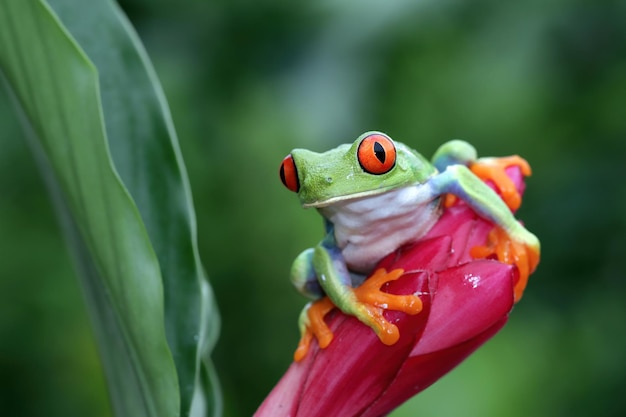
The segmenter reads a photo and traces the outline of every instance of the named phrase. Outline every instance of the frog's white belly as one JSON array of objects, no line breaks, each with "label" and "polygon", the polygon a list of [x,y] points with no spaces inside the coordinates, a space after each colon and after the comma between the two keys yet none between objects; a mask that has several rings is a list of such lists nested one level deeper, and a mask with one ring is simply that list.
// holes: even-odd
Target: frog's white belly
[{"label": "frog's white belly", "polygon": [[404,244],[418,240],[430,230],[440,216],[439,201],[427,184],[404,187],[381,194],[337,203],[320,209],[323,215],[333,223],[336,241],[350,270],[363,273],[369,273],[378,261]]}]

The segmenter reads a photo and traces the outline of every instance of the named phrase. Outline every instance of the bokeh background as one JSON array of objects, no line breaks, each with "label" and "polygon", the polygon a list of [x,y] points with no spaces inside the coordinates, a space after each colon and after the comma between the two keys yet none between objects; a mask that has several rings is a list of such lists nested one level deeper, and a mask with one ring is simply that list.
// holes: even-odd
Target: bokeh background
[{"label": "bokeh background", "polygon": [[[120,2],[146,45],[168,97],[190,177],[198,217],[201,254],[219,302],[222,318],[221,338],[214,354],[224,393],[225,417],[251,415],[289,364],[298,337],[296,319],[305,300],[292,289],[287,276],[292,258],[322,237],[322,224],[316,212],[300,209],[295,195],[284,189],[277,176],[279,161],[295,146],[321,151],[352,140],[368,129],[382,130],[429,156],[444,141],[460,137],[474,144],[482,155],[520,154],[528,159],[534,169],[519,216],[543,241],[542,263],[504,330],[451,374],[395,412],[394,416],[568,417],[626,415],[626,138],[626,1],[565,0],[512,2],[492,0],[322,0],[313,2],[278,0],[125,0]],[[43,185],[4,87],[0,88],[0,414],[18,416],[110,416],[105,386],[78,284]]]}]

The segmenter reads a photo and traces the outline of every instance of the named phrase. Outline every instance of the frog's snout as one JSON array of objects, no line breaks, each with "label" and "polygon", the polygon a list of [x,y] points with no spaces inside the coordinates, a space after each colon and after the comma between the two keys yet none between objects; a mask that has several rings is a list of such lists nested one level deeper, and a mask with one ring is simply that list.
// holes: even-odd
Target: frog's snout
[{"label": "frog's snout", "polygon": [[300,183],[298,177],[297,169],[291,154],[288,154],[283,160],[280,167],[280,177],[282,182],[289,190],[297,193],[300,188]]}]

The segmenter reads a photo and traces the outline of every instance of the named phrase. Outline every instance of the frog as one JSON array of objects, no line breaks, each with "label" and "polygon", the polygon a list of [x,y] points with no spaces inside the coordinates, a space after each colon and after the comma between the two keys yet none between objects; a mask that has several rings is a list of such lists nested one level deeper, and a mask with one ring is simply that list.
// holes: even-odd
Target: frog
[{"label": "frog", "polygon": [[[506,263],[515,263],[522,273],[528,274],[536,268],[539,259],[540,245],[538,238],[524,227],[512,214],[519,205],[519,195],[504,172],[506,166],[517,165],[525,175],[531,175],[526,161],[516,156],[504,158],[478,158],[476,149],[466,141],[455,139],[441,145],[430,160],[408,146],[379,131],[367,131],[353,142],[319,153],[304,149],[293,149],[282,161],[279,172],[282,183],[289,190],[296,193],[303,208],[315,208],[323,218],[325,235],[317,245],[300,253],[293,262],[289,277],[297,290],[310,300],[299,316],[298,322],[301,338],[293,358],[298,362],[306,356],[313,337],[317,339],[320,348],[326,348],[332,341],[333,335],[323,319],[334,307],[368,325],[385,345],[394,345],[400,337],[397,327],[384,318],[384,309],[419,315],[422,305],[418,294],[396,295],[387,293],[380,289],[387,283],[399,278],[403,271],[374,270],[378,262],[401,247],[420,241],[438,221],[445,207],[460,199],[479,216],[492,223],[497,236],[505,241],[504,248],[510,248],[513,242],[519,256],[504,255]],[[485,181],[492,180],[500,195]]]}]

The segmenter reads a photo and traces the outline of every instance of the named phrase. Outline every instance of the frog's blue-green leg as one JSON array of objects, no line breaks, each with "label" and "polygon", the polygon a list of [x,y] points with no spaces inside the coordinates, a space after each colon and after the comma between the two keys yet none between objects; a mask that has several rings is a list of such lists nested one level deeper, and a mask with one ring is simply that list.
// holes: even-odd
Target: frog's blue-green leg
[{"label": "frog's blue-green leg", "polygon": [[516,220],[507,204],[486,184],[464,165],[450,165],[442,173],[434,177],[428,184],[432,189],[434,195],[452,194],[465,201],[477,214],[498,226],[489,234],[489,241],[486,246],[473,248],[470,253],[476,258],[486,257],[494,254],[499,261],[510,264],[514,264],[518,267],[519,277],[514,289],[514,298],[516,303],[520,299],[526,284],[529,274],[533,272],[539,262],[540,250],[539,240]]},{"label": "frog's blue-green leg", "polygon": [[[351,277],[342,254],[335,241],[334,234],[331,227],[325,238],[316,247],[305,250],[297,257],[292,266],[291,273],[291,280],[295,287],[306,296],[314,300],[320,299],[327,294],[336,306],[350,306],[356,299],[350,290],[351,286]],[[308,312],[311,306],[310,302],[304,309],[300,316],[299,325],[301,330],[310,326],[310,320]]]},{"label": "frog's blue-green leg", "polygon": [[539,240],[516,220],[509,208],[493,190],[477,177],[465,165],[450,165],[444,171],[430,180],[429,184],[435,195],[450,193],[465,201],[477,214],[500,227],[514,240],[524,244],[538,252],[540,247]]},{"label": "frog's blue-green leg", "polygon": [[354,316],[374,330],[382,342],[389,345],[395,343],[399,337],[398,329],[392,324],[386,321],[382,314],[384,309],[402,311],[408,314],[417,314],[421,309],[421,302],[417,296],[411,295],[393,295],[380,291],[380,287],[385,283],[397,279],[402,275],[403,271],[399,269],[388,273],[375,273],[367,279],[363,285],[353,289],[351,275],[347,267],[341,251],[336,244],[332,229],[326,237],[314,250],[312,262],[321,287],[334,305],[347,314]]},{"label": "frog's blue-green leg", "polygon": [[[434,193],[445,194],[444,204],[449,207],[454,203],[456,196],[466,201],[477,213],[499,226],[491,231],[486,245],[472,248],[470,253],[476,258],[482,258],[494,255],[502,262],[516,265],[520,274],[514,289],[515,302],[521,298],[529,276],[537,266],[539,259],[539,241],[515,220],[511,212],[519,208],[521,201],[521,196],[505,169],[511,166],[517,166],[523,176],[528,176],[532,173],[529,164],[522,158],[516,155],[498,158],[478,158],[475,149],[468,143],[457,139],[443,144],[433,156],[433,163],[442,174],[433,181]],[[485,181],[493,182],[499,192],[500,198],[486,186]]]},{"label": "frog's blue-green leg", "polygon": [[465,141],[459,140],[452,140],[441,145],[435,153],[432,159],[432,164],[436,167],[439,172],[443,172],[448,166],[457,165],[461,165],[468,166],[477,160],[477,153],[474,147]]},{"label": "frog's blue-green leg", "polygon": [[[516,155],[506,157],[494,158],[482,158],[478,159],[476,151],[474,147],[468,143],[461,140],[453,140],[444,144],[440,147],[432,158],[432,162],[439,172],[443,172],[448,166],[457,165],[463,165],[471,169],[474,175],[484,181],[492,181],[500,192],[501,197],[510,209],[514,211],[518,209],[521,203],[521,197],[512,180],[506,173],[506,168],[510,166],[517,166],[524,176],[528,176],[532,173],[530,167],[524,159]],[[446,199],[446,206],[452,205],[455,199]]]},{"label": "frog's blue-green leg", "polygon": [[307,354],[313,335],[317,339],[320,347],[325,348],[331,341],[334,336],[324,321],[324,316],[335,306],[325,295],[314,267],[315,248],[309,248],[302,252],[295,260],[292,265],[290,277],[293,284],[299,292],[315,302],[308,302],[299,315],[298,326],[301,334],[301,338],[297,349],[294,354],[294,359],[297,361],[301,360]]},{"label": "frog's blue-green leg", "polygon": [[[313,261],[315,248],[308,248],[298,255],[292,265],[290,276],[292,283],[301,294],[313,300],[317,300],[321,298],[325,295],[323,290],[319,283],[318,278],[313,265]],[[326,240],[328,245],[335,246],[333,224],[324,217],[324,226],[326,234]]]},{"label": "frog's blue-green leg", "polygon": [[382,342],[389,345],[395,343],[400,336],[397,327],[385,320],[382,313],[384,309],[398,310],[411,314],[420,313],[422,306],[420,298],[414,295],[395,295],[382,292],[380,288],[386,283],[399,278],[404,272],[400,269],[389,272],[378,270],[358,288],[353,288],[353,278],[347,267],[341,251],[336,244],[332,227],[323,241],[317,246],[302,253],[296,260],[292,269],[292,280],[300,290],[312,298],[321,295],[317,290],[312,293],[305,290],[316,287],[311,283],[312,278],[316,280],[326,296],[306,306],[301,313],[299,322],[302,338],[294,356],[297,362],[305,356],[313,335],[316,337],[321,348],[326,347],[332,340],[333,336],[324,321],[324,317],[332,308],[337,307],[345,313],[354,316],[374,330]]},{"label": "frog's blue-green leg", "polygon": [[290,276],[292,283],[299,292],[311,300],[316,300],[321,298],[324,296],[324,292],[318,281],[317,276],[313,267],[313,262],[314,248],[309,248],[299,254],[292,264]]}]

